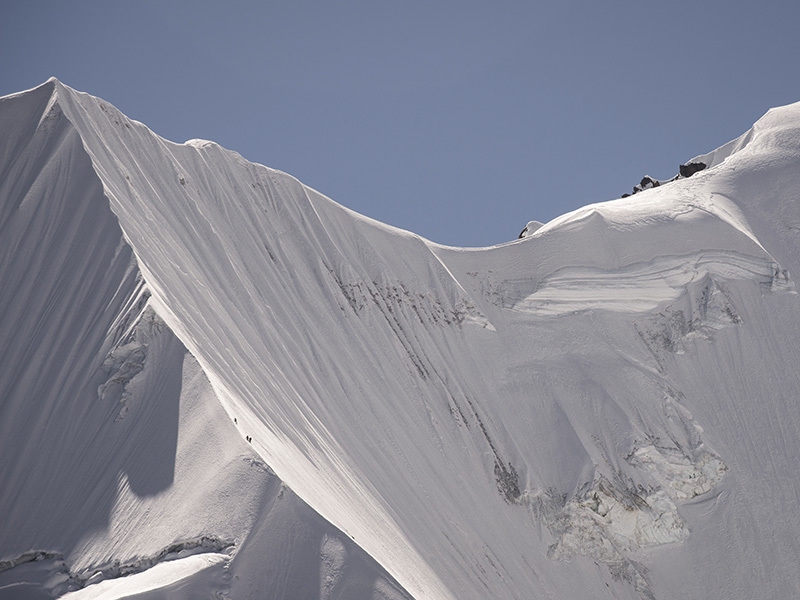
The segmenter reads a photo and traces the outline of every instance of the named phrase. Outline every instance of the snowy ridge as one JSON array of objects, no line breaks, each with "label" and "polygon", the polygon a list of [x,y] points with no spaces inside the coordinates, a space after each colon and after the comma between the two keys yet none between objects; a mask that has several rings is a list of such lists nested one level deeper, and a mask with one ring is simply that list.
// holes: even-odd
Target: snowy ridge
[{"label": "snowy ridge", "polygon": [[[219,593],[280,595],[287,587],[301,594],[318,594],[319,585],[308,581],[308,572],[328,559],[319,549],[323,539],[338,538],[346,564],[332,597],[371,597],[381,588],[385,598],[403,598],[403,590],[345,536],[320,518],[280,482],[255,454],[222,410],[202,369],[152,308],[150,292],[77,133],[64,116],[52,82],[33,91],[0,101],[0,127],[8,134],[1,146],[0,213],[0,337],[3,368],[0,372],[0,463],[1,597],[53,596],[164,563],[159,580],[166,581],[183,570],[178,563],[165,563],[165,549],[184,547],[193,540],[218,539],[234,547],[231,557],[180,585],[187,598]],[[263,560],[280,559],[289,543],[298,563],[262,582]],[[226,575],[231,569],[243,578],[235,581]]]},{"label": "snowy ridge", "polygon": [[[355,214],[293,179],[206,141],[168,143],[106,103],[54,81],[0,103],[8,140],[0,150],[0,264],[3,336],[2,413],[0,444],[12,459],[3,467],[0,505],[15,523],[35,523],[47,505],[30,501],[49,485],[76,495],[44,525],[14,527],[0,558],[11,560],[33,549],[61,554],[74,574],[154,556],[177,542],[205,537],[233,542],[229,557],[209,565],[178,561],[159,589],[235,597],[274,597],[563,598],[791,597],[800,591],[795,565],[800,521],[784,507],[797,503],[794,466],[800,460],[797,359],[797,300],[792,277],[799,265],[800,105],[770,111],[743,140],[708,157],[709,169],[626,199],[592,205],[536,228],[520,241],[485,249],[448,248]],[[89,488],[101,501],[87,535],[87,517],[75,518]],[[52,452],[40,477],[31,477],[35,442]],[[312,540],[290,561],[284,557],[298,531]],[[150,589],[145,577],[127,581],[126,593]],[[45,364],[57,370],[48,385],[37,376]],[[272,570],[268,582],[259,578],[265,555]],[[147,476],[145,465],[166,465],[164,473]],[[101,440],[102,456],[79,440]],[[74,533],[53,534],[72,518]],[[147,461],[136,463],[141,448],[151,448]],[[66,262],[47,272],[53,256]]]}]

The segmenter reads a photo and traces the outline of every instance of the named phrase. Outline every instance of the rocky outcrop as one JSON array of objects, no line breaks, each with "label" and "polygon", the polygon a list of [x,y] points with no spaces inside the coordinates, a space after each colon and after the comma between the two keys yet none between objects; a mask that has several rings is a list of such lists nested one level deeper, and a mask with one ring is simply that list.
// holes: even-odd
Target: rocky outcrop
[{"label": "rocky outcrop", "polygon": [[649,189],[684,178],[688,178],[694,174],[705,169],[707,165],[702,162],[689,162],[679,166],[679,174],[667,180],[658,180],[647,175],[643,177],[639,184],[634,187],[631,194],[624,194],[620,197],[625,198],[645,190]]}]

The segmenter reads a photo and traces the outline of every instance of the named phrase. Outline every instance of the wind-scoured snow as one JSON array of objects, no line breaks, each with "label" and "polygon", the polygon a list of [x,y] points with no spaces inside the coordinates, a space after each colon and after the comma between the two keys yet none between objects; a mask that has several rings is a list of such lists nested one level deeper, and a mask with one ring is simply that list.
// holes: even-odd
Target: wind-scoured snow
[{"label": "wind-scoured snow", "polygon": [[[152,298],[79,136],[56,101],[55,81],[36,90],[0,101],[0,130],[4,131],[0,191],[0,432],[0,598],[51,597],[98,582],[148,571],[172,554],[191,548],[213,553],[229,550],[229,568],[241,578],[217,577],[212,587],[197,585],[182,593],[188,598],[200,593],[278,597],[290,590],[309,597],[319,593],[320,584],[307,578],[328,559],[321,549],[324,539],[340,539],[348,563],[329,598],[373,597],[374,588],[388,590],[382,597],[403,597],[397,585],[345,535],[325,522],[281,483],[223,411],[201,367],[152,308]],[[288,553],[294,558],[291,565],[281,564]]]},{"label": "wind-scoured snow", "polygon": [[[0,592],[22,589],[91,595],[109,590],[174,597],[257,597],[573,598],[794,597],[800,592],[796,465],[800,463],[798,300],[792,276],[800,267],[800,104],[772,110],[739,140],[700,158],[709,168],[623,200],[594,204],[529,230],[524,239],[485,249],[444,247],[347,210],[286,174],[252,163],[210,141],[167,142],[104,102],[53,81],[0,102],[0,311],[1,530]],[[44,570],[28,567],[36,557],[53,565]]]}]

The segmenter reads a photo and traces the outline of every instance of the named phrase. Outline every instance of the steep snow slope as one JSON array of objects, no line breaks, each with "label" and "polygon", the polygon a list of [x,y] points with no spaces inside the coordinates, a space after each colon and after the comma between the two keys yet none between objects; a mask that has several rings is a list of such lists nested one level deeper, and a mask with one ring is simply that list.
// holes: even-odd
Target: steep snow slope
[{"label": "steep snow slope", "polygon": [[[53,82],[6,102],[9,123],[22,123],[6,145],[2,169],[29,169],[30,175],[4,176],[3,208],[16,263],[33,264],[51,223],[67,229],[46,256],[67,256],[57,272],[73,283],[99,272],[91,291],[73,284],[75,301],[65,301],[57,274],[24,279],[22,267],[5,266],[3,281],[11,296],[0,304],[16,325],[3,347],[10,377],[2,408],[11,459],[1,505],[34,522],[45,510],[17,498],[36,442],[62,457],[67,434],[85,440],[56,472],[71,478],[98,459],[89,446],[117,419],[146,427],[148,411],[171,410],[175,440],[156,444],[169,463],[181,455],[182,435],[195,439],[196,474],[208,461],[210,485],[243,487],[254,509],[223,519],[218,497],[185,502],[187,516],[167,517],[169,535],[184,532],[224,541],[243,539],[263,525],[271,479],[230,467],[249,445],[301,499],[332,525],[326,548],[355,543],[387,571],[365,594],[390,588],[392,577],[415,598],[573,598],[794,597],[799,593],[797,491],[798,439],[798,301],[791,278],[799,263],[800,105],[770,111],[745,137],[707,157],[710,169],[627,199],[589,206],[548,223],[524,239],[502,246],[473,250],[443,247],[357,215],[279,172],[252,163],[210,142],[168,143],[102,101]],[[55,511],[42,537],[71,521],[77,533],[58,538],[61,549],[92,527],[77,562],[94,566],[151,546],[156,520],[142,520],[138,536],[123,537],[111,518],[98,524]],[[143,477],[132,495],[122,486],[104,492],[120,520],[146,510],[148,495],[190,494],[189,486],[157,474]],[[215,436],[238,449],[226,464],[182,410],[199,395],[219,399],[230,420],[213,419]],[[75,212],[55,217],[45,190],[27,204],[43,215],[24,222],[15,203],[36,180],[70,198],[86,193],[90,220]],[[65,399],[94,391],[107,415],[81,418],[67,410],[40,442],[37,424]],[[233,597],[262,597],[265,589],[235,587],[255,572],[243,547],[214,584]],[[109,440],[101,459],[124,462],[102,470],[137,477],[137,450]],[[197,560],[175,566],[175,580],[207,585]],[[160,355],[158,374],[136,380],[144,348]],[[202,394],[175,374],[196,359],[203,376]],[[2,555],[28,550],[26,527],[15,526]],[[64,373],[33,383],[44,364],[62,368]],[[44,115],[60,123],[64,133],[54,142]],[[26,493],[31,497],[51,480],[44,474]],[[39,145],[53,158],[24,158]],[[25,404],[29,397],[46,397],[38,411]],[[295,569],[304,559],[286,558],[280,569]],[[207,548],[209,569],[223,548]],[[314,596],[330,591],[314,575]],[[129,434],[136,443],[155,437],[143,431]],[[85,332],[107,336],[76,345]],[[106,251],[84,245],[94,235]],[[165,466],[161,454],[145,464]],[[284,597],[306,596],[286,587]]]},{"label": "steep snow slope", "polygon": [[[157,585],[131,575],[126,588],[104,592],[107,598],[154,586],[168,597],[212,597],[221,590],[238,596],[360,598],[401,598],[405,596],[394,582],[348,538],[318,516],[284,486],[252,450],[222,410],[200,366],[152,309],[149,292],[80,138],[55,100],[55,82],[0,103],[0,334],[0,598],[52,597],[92,582],[159,567]],[[88,598],[112,581],[80,591]]]}]

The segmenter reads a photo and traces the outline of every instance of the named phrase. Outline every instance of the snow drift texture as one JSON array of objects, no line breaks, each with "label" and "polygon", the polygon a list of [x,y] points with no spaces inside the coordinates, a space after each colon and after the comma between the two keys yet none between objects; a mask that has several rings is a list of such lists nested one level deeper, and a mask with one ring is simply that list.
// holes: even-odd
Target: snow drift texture
[{"label": "snow drift texture", "polygon": [[800,454],[800,312],[792,276],[800,267],[800,104],[769,111],[747,134],[698,160],[709,169],[623,200],[591,205],[547,223],[520,241],[480,250],[444,247],[353,213],[293,179],[206,141],[167,142],[104,102],[52,81],[0,103],[0,598],[163,598],[792,598],[800,595],[798,494]]}]

